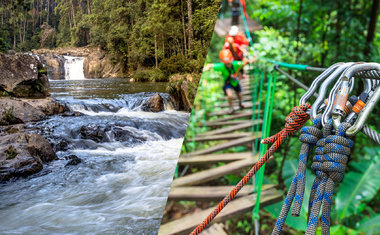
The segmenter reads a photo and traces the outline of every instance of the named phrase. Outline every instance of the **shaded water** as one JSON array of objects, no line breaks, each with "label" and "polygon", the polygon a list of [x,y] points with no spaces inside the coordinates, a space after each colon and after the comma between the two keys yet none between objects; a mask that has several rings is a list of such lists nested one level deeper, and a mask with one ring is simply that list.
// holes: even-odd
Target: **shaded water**
[{"label": "shaded water", "polygon": [[[51,81],[52,96],[68,106],[71,110],[87,114],[82,116],[54,116],[30,126],[33,130],[45,135],[54,145],[59,159],[46,165],[43,171],[31,177],[0,185],[0,230],[2,234],[128,234],[155,234],[158,230],[188,120],[189,114],[170,110],[170,102],[165,90],[165,84],[155,83],[131,84],[121,79],[106,79],[102,80],[77,80]],[[165,99],[167,110],[159,113],[141,112],[141,106],[153,93],[158,91]],[[75,154],[83,161],[77,165],[66,165],[69,161],[64,157]]]}]

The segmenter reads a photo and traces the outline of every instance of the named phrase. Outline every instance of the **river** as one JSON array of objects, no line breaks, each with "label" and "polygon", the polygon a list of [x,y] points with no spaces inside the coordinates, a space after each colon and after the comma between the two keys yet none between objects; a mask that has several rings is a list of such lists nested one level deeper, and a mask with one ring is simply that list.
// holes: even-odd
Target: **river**
[{"label": "river", "polygon": [[[20,179],[0,185],[0,234],[155,234],[158,230],[188,121],[190,114],[172,110],[168,96],[165,92],[165,83],[129,83],[122,79],[91,79],[69,80],[51,81],[51,93],[60,103],[65,104],[72,110],[84,114],[79,116],[56,115],[42,121],[30,124],[31,130],[42,134],[54,145],[59,159],[47,164],[41,172],[30,177]],[[165,100],[165,111],[157,113],[145,112],[141,111],[141,104],[158,91]],[[70,159],[65,159],[71,155],[75,155],[83,161],[76,165],[69,165]]]}]

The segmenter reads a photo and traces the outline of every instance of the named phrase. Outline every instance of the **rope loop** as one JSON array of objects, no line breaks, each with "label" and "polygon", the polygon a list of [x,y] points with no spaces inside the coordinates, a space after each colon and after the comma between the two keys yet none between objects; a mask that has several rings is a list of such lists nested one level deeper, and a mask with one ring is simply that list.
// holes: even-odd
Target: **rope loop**
[{"label": "rope loop", "polygon": [[299,216],[301,209],[303,201],[305,188],[305,179],[306,165],[311,151],[315,145],[322,136],[321,114],[313,121],[313,126],[303,127],[301,130],[300,141],[303,143],[300,151],[298,168],[294,178],[288,191],[287,196],[284,203],[275,226],[272,235],[277,235],[281,233],[283,226],[289,212],[289,211],[294,199],[294,203],[292,213],[293,216]]},{"label": "rope loop", "polygon": [[285,119],[285,128],[276,134],[270,137],[263,139],[261,143],[266,144],[272,144],[284,137],[286,138],[291,135],[295,133],[309,120],[309,116],[306,112],[307,110],[311,108],[311,104],[306,103],[299,106],[293,107],[293,108],[291,112]]},{"label": "rope loop", "polygon": [[330,234],[330,215],[332,199],[333,194],[336,184],[343,180],[345,169],[351,153],[351,149],[354,145],[353,141],[345,137],[345,132],[351,125],[348,123],[342,123],[335,132],[335,134],[333,133],[332,120],[330,119],[324,129],[324,138],[318,141],[314,159],[311,167],[316,176],[310,195],[308,224],[306,234],[315,234],[318,220],[318,216],[322,205],[322,215],[321,219],[322,227],[322,234]]}]

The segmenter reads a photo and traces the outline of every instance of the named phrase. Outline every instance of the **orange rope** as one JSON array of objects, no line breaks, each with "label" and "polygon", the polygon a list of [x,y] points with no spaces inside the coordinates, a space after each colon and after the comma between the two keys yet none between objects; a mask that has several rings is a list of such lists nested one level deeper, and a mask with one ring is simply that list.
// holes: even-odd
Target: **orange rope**
[{"label": "orange rope", "polygon": [[207,217],[204,221],[197,226],[192,232],[191,235],[198,235],[205,227],[211,223],[211,222],[219,213],[236,195],[241,189],[266,162],[280,146],[287,138],[297,132],[306,122],[309,118],[309,115],[305,112],[312,107],[307,103],[293,108],[290,114],[286,117],[285,122],[286,120],[285,128],[283,129],[275,135],[264,139],[261,143],[268,144],[272,144],[272,145],[262,158],[255,164],[252,168],[242,179],[234,188],[219,204]]}]

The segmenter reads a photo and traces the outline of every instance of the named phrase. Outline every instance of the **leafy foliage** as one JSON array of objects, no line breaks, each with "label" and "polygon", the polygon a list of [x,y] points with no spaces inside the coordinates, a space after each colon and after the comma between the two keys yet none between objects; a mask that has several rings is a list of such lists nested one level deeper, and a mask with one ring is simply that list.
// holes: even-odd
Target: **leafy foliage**
[{"label": "leafy foliage", "polygon": [[376,194],[380,187],[380,161],[378,156],[375,156],[373,160],[370,161],[352,162],[349,172],[345,176],[344,181],[341,183],[339,191],[336,198],[336,208],[340,219],[347,217],[353,214],[360,214],[363,210],[362,203],[370,201]]},{"label": "leafy foliage", "polygon": [[[266,62],[263,57],[284,62],[306,64],[312,66],[327,67],[339,61],[379,61],[379,50],[380,26],[377,22],[374,41],[367,42],[368,27],[372,1],[345,1],[341,0],[333,2],[302,0],[303,7],[300,15],[300,1],[282,1],[247,0],[248,14],[265,28],[253,34],[254,46],[253,51],[258,57],[257,67],[267,74],[273,71],[273,64]],[[332,224],[339,224],[331,228],[331,234],[359,234],[365,232],[370,234],[378,231],[380,198],[378,164],[379,148],[363,134],[359,133],[355,138],[355,143],[344,181],[336,188],[332,213]],[[186,138],[205,130],[194,123],[202,123],[204,119],[203,109],[211,113],[219,97],[223,95],[220,89],[221,84],[216,73],[208,72],[203,74],[195,104],[196,108],[192,115]],[[283,127],[285,117],[298,102],[304,92],[284,76],[279,74],[276,89],[272,121],[271,134],[274,134]],[[301,144],[296,135],[284,143],[280,150],[275,154],[275,160],[280,167],[265,176],[284,190],[289,188],[291,179],[294,175]],[[289,215],[285,224],[302,232],[305,228],[307,217],[306,208],[314,175],[307,169],[305,198],[300,217],[296,218]],[[218,53],[223,46],[224,38],[213,34],[206,62],[219,62]],[[319,73],[311,72],[288,71],[290,74],[306,85],[309,86]],[[367,124],[376,130],[380,129],[379,109],[375,109],[368,119]],[[275,219],[283,203],[279,203],[265,208],[273,214]],[[201,144],[190,143],[185,144],[188,148],[182,151],[208,147]],[[242,222],[238,225],[244,230],[251,227]],[[237,180],[229,175],[227,180],[232,183]],[[311,125],[310,121],[305,125]],[[315,100],[311,97],[310,102]],[[298,27],[298,18],[300,22]]]},{"label": "leafy foliage", "polygon": [[[219,1],[215,0],[210,1],[206,0],[138,0],[134,1],[116,0],[41,0],[7,1],[3,0],[0,9],[0,51],[11,49],[19,51],[25,51],[42,47],[55,48],[53,47],[73,46],[78,47],[92,44],[100,47],[112,55],[114,63],[121,62],[123,72],[149,67],[159,67],[168,76],[173,73],[177,73],[176,68],[190,73],[201,72],[209,41],[215,22]],[[192,5],[192,11],[188,12],[188,4]]]}]

